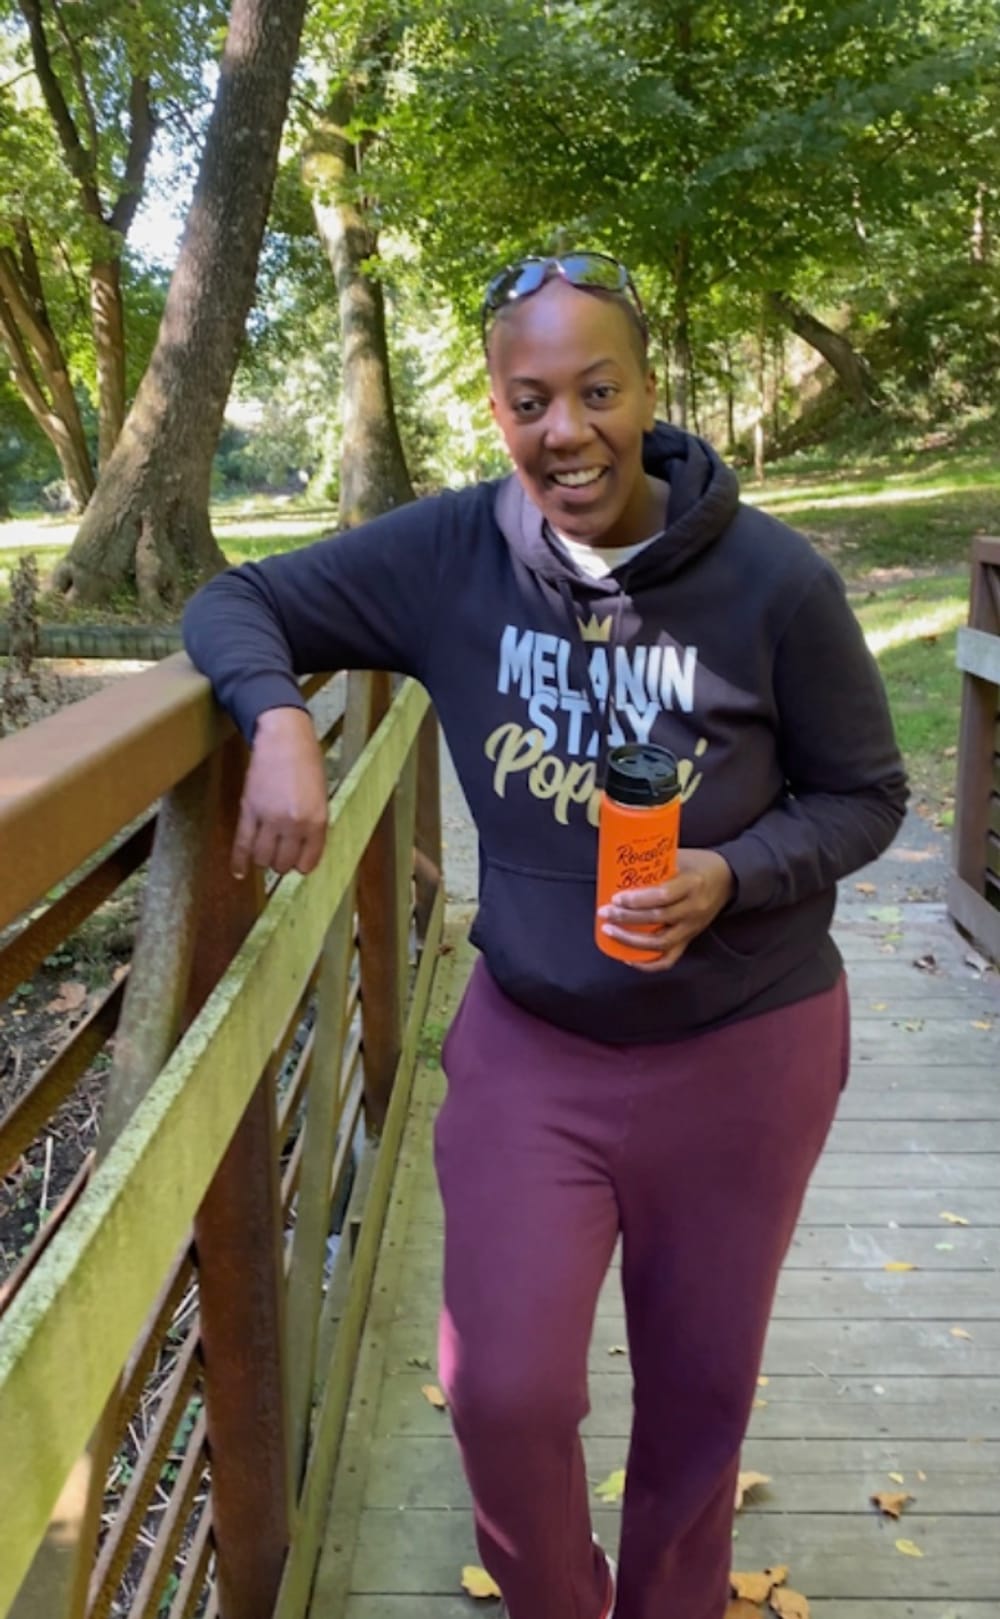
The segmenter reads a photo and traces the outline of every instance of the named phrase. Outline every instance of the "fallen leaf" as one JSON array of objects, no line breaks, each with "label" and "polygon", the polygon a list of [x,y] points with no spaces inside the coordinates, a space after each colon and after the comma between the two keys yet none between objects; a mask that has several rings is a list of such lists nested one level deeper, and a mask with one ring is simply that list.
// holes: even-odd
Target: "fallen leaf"
[{"label": "fallen leaf", "polygon": [[438,1410],[447,1410],[447,1402],[440,1388],[434,1384],[426,1384],[421,1387],[421,1392],[429,1403]]},{"label": "fallen leaf", "polygon": [[87,999],[87,990],[84,984],[72,981],[60,983],[57,994],[47,1005],[45,1010],[50,1013],[57,1014],[68,1013],[78,1010]]},{"label": "fallen leaf", "polygon": [[903,1022],[902,1027],[906,1032],[920,1032],[924,1026],[924,1019],[911,1019]]},{"label": "fallen leaf", "polygon": [[907,1503],[915,1499],[911,1494],[904,1492],[895,1493],[891,1492],[877,1492],[870,1497],[871,1501],[881,1513],[893,1519],[898,1519]]},{"label": "fallen leaf", "polygon": [[949,1252],[954,1250],[954,1244],[947,1242],[940,1242],[935,1244],[935,1251],[947,1251]]},{"label": "fallen leaf", "polygon": [[943,757],[948,758],[953,758],[957,756],[958,749],[956,745],[947,746],[943,751]]},{"label": "fallen leaf", "polygon": [[628,1354],[627,1346],[615,1344],[609,1347],[607,1352],[609,1356],[624,1356]]},{"label": "fallen leaf", "polygon": [[961,1340],[973,1341],[973,1335],[963,1328],[957,1326],[949,1329],[951,1337]]},{"label": "fallen leaf", "polygon": [[895,1542],[895,1547],[898,1552],[904,1555],[912,1557],[922,1558],[924,1553],[916,1543],[909,1539],[897,1539]]},{"label": "fallen leaf", "polygon": [[744,1499],[755,1487],[771,1483],[771,1477],[755,1471],[739,1472],[736,1493],[735,1510],[740,1511],[744,1503]]},{"label": "fallen leaf", "polygon": [[905,1482],[903,1473],[893,1472],[887,1475],[891,1481],[901,1485]]},{"label": "fallen leaf", "polygon": [[864,895],[872,895],[876,893],[876,884],[869,882],[858,882],[854,885],[856,891]]},{"label": "fallen leaf", "polygon": [[810,1609],[808,1599],[801,1593],[787,1587],[779,1587],[772,1592],[769,1599],[769,1607],[778,1619],[810,1619]]},{"label": "fallen leaf", "polygon": [[757,1380],[758,1387],[766,1387],[769,1385],[770,1379],[767,1375],[760,1375]]},{"label": "fallen leaf", "polygon": [[462,1571],[462,1588],[471,1596],[479,1600],[500,1598],[501,1593],[500,1589],[485,1569],[472,1565],[465,1565]]},{"label": "fallen leaf", "polygon": [[891,923],[900,921],[902,917],[902,912],[900,907],[896,905],[889,905],[870,909],[867,914],[870,919],[878,922]]},{"label": "fallen leaf", "polygon": [[605,1480],[595,1487],[594,1493],[596,1497],[608,1503],[615,1503],[621,1501],[624,1493],[626,1480],[626,1471],[623,1467],[611,1472]]},{"label": "fallen leaf", "polygon": [[733,1571],[730,1576],[730,1584],[733,1595],[752,1603],[766,1602],[774,1588],[781,1585],[786,1581],[789,1571],[787,1566],[776,1566],[757,1572],[741,1572]]},{"label": "fallen leaf", "polygon": [[753,1401],[753,1409],[758,1410],[766,1408],[768,1404],[767,1399],[757,1398]]},{"label": "fallen leaf", "polygon": [[725,1611],[724,1619],[761,1619],[763,1611],[758,1604],[741,1599],[731,1599]]},{"label": "fallen leaf", "polygon": [[892,931],[883,936],[883,945],[889,947],[889,953],[895,953],[895,947],[902,939],[903,935],[901,931]]},{"label": "fallen leaf", "polygon": [[413,1356],[408,1358],[407,1363],[408,1366],[419,1369],[431,1369],[431,1362],[429,1358],[424,1356]]},{"label": "fallen leaf", "polygon": [[943,1221],[950,1225],[967,1227],[970,1223],[968,1219],[957,1214],[947,1211],[941,1211],[939,1217]]},{"label": "fallen leaf", "polygon": [[988,1020],[973,1020],[970,1027],[982,1031],[990,1031],[992,1028],[992,1022]]},{"label": "fallen leaf", "polygon": [[888,1008],[888,1004],[885,1002],[876,1002],[871,1004],[871,1010],[878,1012],[885,1012]]},{"label": "fallen leaf", "polygon": [[920,970],[933,973],[938,971],[938,966],[936,958],[933,954],[929,953],[915,959],[913,963],[914,967]]},{"label": "fallen leaf", "polygon": [[901,1261],[889,1261],[883,1267],[886,1272],[907,1272],[917,1270],[919,1267],[913,1263]]},{"label": "fallen leaf", "polygon": [[919,1482],[927,1482],[927,1475],[922,1471],[918,1470],[916,1476]]}]

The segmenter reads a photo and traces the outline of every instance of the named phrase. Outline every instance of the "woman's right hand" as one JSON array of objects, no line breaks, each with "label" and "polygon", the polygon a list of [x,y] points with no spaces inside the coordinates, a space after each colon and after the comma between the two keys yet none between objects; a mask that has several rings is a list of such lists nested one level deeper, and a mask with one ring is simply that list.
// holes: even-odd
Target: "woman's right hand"
[{"label": "woman's right hand", "polygon": [[308,874],[318,863],[324,847],[328,813],[327,784],[324,763],[310,714],[302,709],[288,707],[267,710],[257,719],[232,852],[232,875],[244,879],[252,864],[283,874],[293,869]]}]

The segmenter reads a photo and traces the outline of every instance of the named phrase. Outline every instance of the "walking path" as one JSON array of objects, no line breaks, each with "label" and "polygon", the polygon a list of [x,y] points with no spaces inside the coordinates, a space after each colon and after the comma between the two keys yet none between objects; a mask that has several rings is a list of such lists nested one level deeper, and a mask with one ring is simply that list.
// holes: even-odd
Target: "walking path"
[{"label": "walking path", "polygon": [[[849,966],[854,1010],[854,1070],[783,1273],[743,1466],[770,1476],[740,1513],[733,1565],[744,1571],[787,1563],[790,1584],[809,1596],[813,1619],[994,1619],[1000,1611],[1000,1292],[1000,979],[981,969],[936,902],[894,902],[909,862],[906,844],[844,886],[837,933]],[[441,1237],[440,1209],[430,1160],[429,1133],[444,1081],[432,1055],[416,1086],[314,1602],[316,1619],[459,1619],[477,1607],[460,1590],[463,1565],[477,1562],[466,1491],[446,1418],[421,1392],[433,1380]],[[595,1486],[625,1462],[631,1400],[623,1318],[614,1271],[602,1294],[590,1363],[592,1412],[585,1426],[588,1472]],[[435,1045],[460,995],[473,956],[456,915],[428,1026],[429,1045]],[[896,1524],[869,1505],[873,1492],[906,1490],[916,1497]],[[595,1527],[614,1547],[618,1512],[595,1499]],[[453,842],[461,842],[461,809],[453,802]]]}]

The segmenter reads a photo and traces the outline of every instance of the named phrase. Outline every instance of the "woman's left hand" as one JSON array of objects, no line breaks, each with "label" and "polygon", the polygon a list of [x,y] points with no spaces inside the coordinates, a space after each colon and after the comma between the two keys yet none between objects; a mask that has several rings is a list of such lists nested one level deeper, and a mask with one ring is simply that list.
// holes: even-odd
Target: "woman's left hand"
[{"label": "woman's left hand", "polygon": [[[618,941],[641,949],[661,951],[660,959],[655,962],[630,964],[645,972],[659,972],[673,967],[683,954],[691,940],[710,926],[732,896],[734,883],[732,871],[724,858],[712,850],[680,849],[677,856],[677,874],[663,885],[618,894],[599,913],[606,933]],[[637,933],[629,930],[637,923],[656,926],[656,932]]]}]

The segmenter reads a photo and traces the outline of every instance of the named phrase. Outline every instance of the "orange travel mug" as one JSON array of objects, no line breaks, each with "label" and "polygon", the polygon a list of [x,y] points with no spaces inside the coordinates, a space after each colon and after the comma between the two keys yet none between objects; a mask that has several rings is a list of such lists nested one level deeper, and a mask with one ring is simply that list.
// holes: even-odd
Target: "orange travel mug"
[{"label": "orange travel mug", "polygon": [[[599,817],[597,899],[598,910],[620,893],[657,886],[674,875],[679,837],[680,795],[676,757],[656,744],[630,744],[610,749]],[[595,940],[601,952],[626,962],[649,962],[657,960],[660,953],[626,945],[604,933],[602,918],[596,917]],[[657,924],[644,925],[630,922],[629,931],[656,932]]]}]

